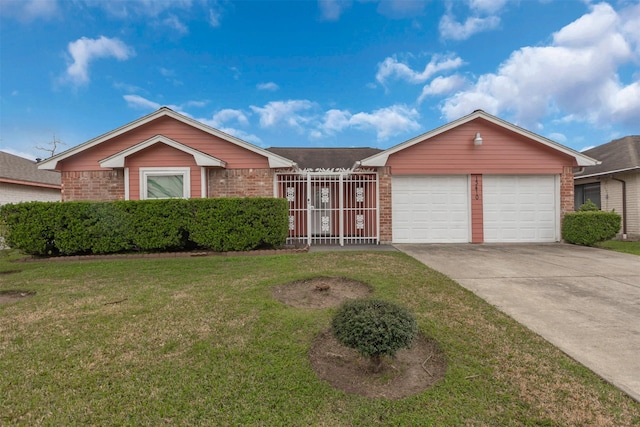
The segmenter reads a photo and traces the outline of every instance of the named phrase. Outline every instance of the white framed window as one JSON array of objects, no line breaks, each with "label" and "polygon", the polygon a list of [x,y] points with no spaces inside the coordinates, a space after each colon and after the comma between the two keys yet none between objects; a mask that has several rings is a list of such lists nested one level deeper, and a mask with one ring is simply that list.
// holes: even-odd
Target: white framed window
[{"label": "white framed window", "polygon": [[140,199],[156,199],[179,198],[190,198],[190,168],[186,167],[170,167],[166,168],[158,167],[152,167],[148,168],[140,168]]}]

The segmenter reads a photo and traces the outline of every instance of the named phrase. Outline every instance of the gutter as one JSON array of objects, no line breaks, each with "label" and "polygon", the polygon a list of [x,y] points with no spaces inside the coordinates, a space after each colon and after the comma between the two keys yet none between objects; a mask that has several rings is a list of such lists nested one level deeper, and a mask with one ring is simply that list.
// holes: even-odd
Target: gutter
[{"label": "gutter", "polygon": [[622,204],[623,224],[622,228],[623,234],[622,236],[623,240],[627,240],[627,210],[626,185],[626,181],[615,177],[616,176],[611,175],[611,179],[622,183]]}]

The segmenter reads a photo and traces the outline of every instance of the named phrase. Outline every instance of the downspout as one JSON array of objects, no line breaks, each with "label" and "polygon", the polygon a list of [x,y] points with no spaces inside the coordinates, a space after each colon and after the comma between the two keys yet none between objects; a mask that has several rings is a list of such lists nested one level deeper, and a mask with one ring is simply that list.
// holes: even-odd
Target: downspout
[{"label": "downspout", "polygon": [[622,237],[624,241],[627,239],[627,214],[626,191],[626,181],[615,177],[616,176],[611,176],[611,179],[618,181],[622,183],[622,206],[623,222],[622,229],[623,233]]}]

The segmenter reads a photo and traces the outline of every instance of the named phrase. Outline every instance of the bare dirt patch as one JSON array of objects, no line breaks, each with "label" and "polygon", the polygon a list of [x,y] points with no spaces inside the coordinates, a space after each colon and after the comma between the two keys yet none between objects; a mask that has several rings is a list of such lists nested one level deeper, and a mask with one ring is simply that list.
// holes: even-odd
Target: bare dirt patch
[{"label": "bare dirt patch", "polygon": [[347,299],[354,299],[368,297],[374,290],[368,285],[362,282],[350,279],[339,277],[316,277],[316,278],[301,280],[277,286],[272,290],[274,298],[288,305],[301,308],[327,308],[337,306]]},{"label": "bare dirt patch", "polygon": [[331,331],[327,330],[318,335],[312,345],[309,354],[311,363],[318,376],[335,388],[353,394],[374,398],[384,398],[392,400],[396,400],[420,393],[435,384],[445,376],[446,368],[446,359],[436,341],[419,334],[411,348],[398,351],[395,358],[386,358],[381,372],[375,374],[371,372],[368,358],[361,357],[355,350],[345,347],[336,340]]},{"label": "bare dirt patch", "polygon": [[35,295],[35,292],[31,291],[15,290],[4,290],[0,292],[0,304],[7,304],[12,303],[31,296]]}]

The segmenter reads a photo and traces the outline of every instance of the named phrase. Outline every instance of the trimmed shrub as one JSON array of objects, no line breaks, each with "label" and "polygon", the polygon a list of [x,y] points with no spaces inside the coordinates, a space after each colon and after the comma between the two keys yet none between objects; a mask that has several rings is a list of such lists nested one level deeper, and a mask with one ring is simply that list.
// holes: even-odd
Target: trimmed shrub
[{"label": "trimmed shrub", "polygon": [[284,244],[288,234],[288,206],[285,199],[257,199],[218,198],[220,199],[200,199],[191,201],[194,210],[193,219],[189,228],[190,239],[198,245],[216,251],[244,251],[264,247],[272,247]]},{"label": "trimmed shrub", "polygon": [[587,201],[578,208],[579,213],[580,212],[593,211],[598,211],[600,210],[596,204],[594,203],[589,199],[587,199]]},{"label": "trimmed shrub", "polygon": [[610,239],[615,237],[621,226],[621,216],[615,212],[608,212],[587,210],[578,212],[569,213],[565,215],[562,226],[562,238],[569,243],[591,246],[598,242]]},{"label": "trimmed shrub", "polygon": [[288,233],[288,206],[286,200],[270,198],[248,198],[244,199],[180,199],[102,202],[32,202],[0,206],[0,223],[4,223],[6,243],[12,247],[33,255],[43,256],[117,253],[137,250],[148,251],[169,251],[199,248],[217,251],[244,251],[264,247],[276,247],[285,244]]},{"label": "trimmed shrub", "polygon": [[417,335],[418,330],[415,318],[408,310],[396,304],[382,300],[374,299],[358,299],[347,301],[339,307],[332,321],[332,331],[337,340],[342,344],[355,350],[365,357],[370,357],[371,367],[374,372],[379,372],[382,367],[382,356],[393,356],[400,349],[409,347]]}]

